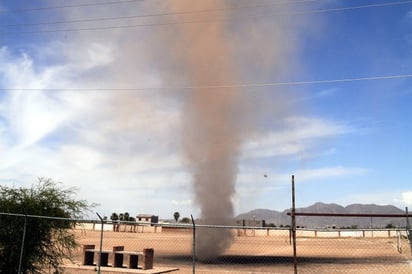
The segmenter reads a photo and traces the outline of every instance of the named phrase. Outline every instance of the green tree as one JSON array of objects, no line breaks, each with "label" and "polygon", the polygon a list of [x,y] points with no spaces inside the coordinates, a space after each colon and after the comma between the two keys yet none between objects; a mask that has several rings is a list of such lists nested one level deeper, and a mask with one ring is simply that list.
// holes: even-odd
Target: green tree
[{"label": "green tree", "polygon": [[395,228],[395,226],[391,223],[390,223],[386,225],[385,228]]},{"label": "green tree", "polygon": [[187,217],[183,217],[180,222],[182,223],[186,223],[187,224],[191,223],[191,219]]},{"label": "green tree", "polygon": [[[50,179],[39,178],[38,182],[34,184],[29,188],[14,188],[0,185],[0,213],[0,238],[0,273],[17,273],[20,265],[22,273],[41,273],[46,269],[52,269],[57,273],[63,259],[71,259],[71,253],[77,246],[74,235],[71,229],[75,227],[75,221],[64,219],[36,218],[31,215],[74,219],[81,218],[89,206],[85,201],[75,200],[76,189],[71,188],[65,189]],[[9,213],[23,215],[25,216],[10,215]],[[24,256],[19,256],[22,249]],[[23,232],[26,232],[23,243]]]},{"label": "green tree", "polygon": [[178,222],[180,215],[180,213],[178,212],[174,212],[173,216],[176,222]]},{"label": "green tree", "polygon": [[111,215],[110,219],[113,221],[115,221],[119,219],[119,217],[117,213],[113,212]]}]

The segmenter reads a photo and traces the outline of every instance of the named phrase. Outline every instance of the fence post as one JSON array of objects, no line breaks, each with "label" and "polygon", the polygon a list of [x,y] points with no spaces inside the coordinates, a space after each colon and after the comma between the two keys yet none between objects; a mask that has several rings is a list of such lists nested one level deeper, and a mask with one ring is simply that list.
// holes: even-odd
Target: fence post
[{"label": "fence post", "polygon": [[104,224],[104,219],[96,212],[97,215],[101,222],[101,226],[100,243],[99,252],[98,261],[97,263],[98,269],[97,273],[99,274],[101,273],[100,269],[101,267],[102,251],[103,236]]},{"label": "fence post", "polygon": [[27,214],[25,214],[24,220],[24,224],[23,231],[21,247],[20,254],[18,270],[18,274],[22,273],[21,270],[22,266],[22,262],[24,250],[25,236],[26,232],[27,220]]},{"label": "fence post", "polygon": [[293,246],[293,256],[294,272],[295,274],[299,273],[297,271],[297,263],[296,244],[296,217],[295,198],[295,190],[294,179],[294,175],[292,175],[292,210],[291,214],[292,220],[292,227],[291,227]]},{"label": "fence post", "polygon": [[195,274],[196,252],[196,232],[195,230],[196,228],[194,220],[192,215],[191,213],[191,218],[193,226],[193,234],[192,251],[192,260],[193,258],[192,265],[192,273]]},{"label": "fence post", "polygon": [[406,217],[406,228],[407,236],[409,241],[411,254],[412,254],[412,239],[411,230],[410,226],[409,219],[408,207],[405,207]]}]

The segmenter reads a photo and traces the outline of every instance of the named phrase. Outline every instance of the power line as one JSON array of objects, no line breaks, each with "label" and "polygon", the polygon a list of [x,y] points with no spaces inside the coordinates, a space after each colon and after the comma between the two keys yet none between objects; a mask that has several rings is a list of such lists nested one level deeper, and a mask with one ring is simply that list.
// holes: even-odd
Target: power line
[{"label": "power line", "polygon": [[405,0],[407,1],[390,2],[386,3],[374,4],[363,5],[347,7],[336,8],[332,8],[319,10],[315,10],[310,13],[315,13],[332,12],[339,11],[354,10],[359,9],[372,8],[390,6],[399,5],[408,4],[412,3],[412,1],[410,0]]},{"label": "power line", "polygon": [[263,83],[248,83],[213,85],[189,86],[160,87],[146,87],[124,88],[0,88],[0,90],[9,91],[77,91],[128,91],[151,90],[170,90],[174,89],[178,90],[205,89],[239,88],[258,87],[292,86],[303,85],[328,84],[337,83],[359,82],[362,81],[373,81],[382,80],[399,79],[412,78],[412,74],[404,74],[400,75],[373,76],[369,77],[350,78],[338,79],[322,80],[302,81],[281,82]]},{"label": "power line", "polygon": [[259,5],[252,5],[235,7],[221,8],[208,9],[188,11],[166,12],[162,13],[148,14],[138,15],[122,16],[108,17],[89,19],[81,19],[58,21],[46,22],[32,23],[10,24],[0,25],[0,27],[6,27],[29,26],[50,25],[76,23],[89,22],[107,21],[114,20],[131,19],[152,17],[163,16],[178,15],[182,15],[203,13],[225,11],[229,11],[245,9],[267,7],[287,4],[296,3],[308,3],[322,1],[320,0],[294,0],[296,1],[282,2],[277,2],[273,4]]},{"label": "power line", "polygon": [[[96,6],[109,5],[120,4],[134,2],[141,2],[145,0],[122,0],[124,1],[107,2],[103,2],[81,4],[68,5],[58,6],[54,6],[35,8],[26,9],[6,10],[0,10],[0,13],[10,13],[29,12],[40,11],[44,10],[57,9],[74,8],[79,7]],[[322,1],[323,0],[286,0],[282,2],[284,3],[278,2],[273,4],[259,5],[246,6],[240,7],[236,7],[216,9],[211,9],[208,11],[214,11],[230,9],[246,8],[253,7],[265,7],[270,6],[287,4],[296,3],[306,3]]]},{"label": "power line", "polygon": [[323,13],[343,11],[359,9],[373,8],[389,6],[408,4],[412,3],[412,0],[406,0],[408,1],[391,2],[387,3],[364,5],[347,7],[326,9],[313,10],[297,12],[289,13],[277,13],[268,15],[235,17],[227,18],[228,17],[209,19],[195,20],[176,22],[152,23],[133,24],[113,26],[99,27],[77,28],[46,30],[19,31],[13,32],[0,32],[0,35],[14,35],[25,34],[48,33],[71,32],[84,31],[96,31],[100,30],[121,29],[126,29],[142,27],[164,26],[169,25],[175,25],[197,23],[204,23],[216,21],[241,20],[245,20],[258,19],[276,16],[295,15],[301,15],[315,13]]},{"label": "power line", "polygon": [[98,6],[111,5],[127,3],[144,1],[142,0],[121,0],[123,1],[118,0],[120,1],[106,2],[87,3],[81,4],[66,5],[60,6],[55,6],[43,7],[26,9],[6,10],[0,10],[0,13],[13,13],[28,12],[39,11],[55,9],[59,9],[72,8],[81,7]]}]

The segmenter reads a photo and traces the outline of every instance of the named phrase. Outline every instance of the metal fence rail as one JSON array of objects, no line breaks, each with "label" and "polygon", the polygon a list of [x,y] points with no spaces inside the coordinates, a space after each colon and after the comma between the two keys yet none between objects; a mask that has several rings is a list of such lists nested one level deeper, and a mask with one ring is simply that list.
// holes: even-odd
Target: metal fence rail
[{"label": "metal fence rail", "polygon": [[[79,246],[72,255],[71,261],[65,262],[66,273],[74,273],[83,267],[84,259],[81,245],[93,245],[100,250],[109,250],[116,246],[122,246],[126,251],[137,252],[150,248],[154,250],[154,268],[168,268],[179,273],[295,273],[294,263],[296,259],[297,273],[412,273],[412,259],[410,247],[410,236],[405,228],[385,229],[296,229],[296,257],[293,256],[292,231],[288,228],[241,226],[202,225],[194,223],[190,224],[152,224],[132,222],[112,222],[101,219],[91,220],[81,220],[66,219],[77,223],[73,232],[77,239]],[[210,234],[220,234],[224,231],[229,232],[231,236],[231,242],[226,249],[209,261],[205,262],[198,259],[197,252],[201,251],[195,239],[201,231]],[[52,221],[56,218],[44,216],[25,215],[8,213],[0,213],[0,226],[4,216],[14,216],[14,218],[41,218]],[[20,239],[16,239],[16,243],[21,243],[21,252],[18,256],[24,256],[24,232]],[[100,254],[94,261],[96,270],[100,271]],[[18,222],[25,226],[25,222]]]}]

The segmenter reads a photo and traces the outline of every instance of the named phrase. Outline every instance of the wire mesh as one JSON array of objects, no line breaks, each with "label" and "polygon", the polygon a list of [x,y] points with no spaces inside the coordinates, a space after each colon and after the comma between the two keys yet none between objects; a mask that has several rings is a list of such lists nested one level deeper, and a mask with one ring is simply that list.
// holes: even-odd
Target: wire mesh
[{"label": "wire mesh", "polygon": [[393,230],[380,230],[376,229],[360,230],[343,230],[336,229],[332,230],[297,230],[297,242],[299,273],[412,273],[411,260],[411,256],[410,251],[406,252],[405,248],[408,242],[405,231]]},{"label": "wire mesh", "polygon": [[[106,222],[102,223],[98,220],[76,220],[77,225],[72,231],[76,237],[79,246],[72,254],[71,260],[64,262],[65,273],[96,273],[98,264],[98,251],[94,253],[93,263],[90,267],[84,266],[85,260],[84,245],[94,246],[94,250],[100,250],[100,240],[102,244],[101,250],[108,252],[107,265],[102,266],[103,271],[114,268],[114,257],[113,248],[121,246],[127,252],[142,252],[148,249],[154,249],[153,270],[166,270],[177,273],[294,273],[291,231],[288,227],[269,227],[196,225],[195,234],[192,224],[152,224],[133,222]],[[298,273],[412,273],[412,259],[408,234],[405,228],[371,229],[314,229],[298,228],[296,234]],[[228,230],[232,236],[232,241],[229,247],[208,261],[193,260],[194,251],[200,247],[193,238],[202,230],[212,234],[218,234]],[[23,237],[24,216],[8,216],[1,212],[0,226],[9,227],[11,218]],[[0,252],[6,254],[8,246],[4,244],[5,239],[1,239],[0,246]],[[139,257],[137,264],[138,270],[144,268],[145,258]],[[120,267],[126,269],[130,266],[126,255]],[[22,244],[22,239],[15,239],[15,243]],[[45,221],[53,221],[52,217],[46,217]],[[19,256],[19,247],[14,255]],[[38,217],[29,215],[29,219]]]}]

